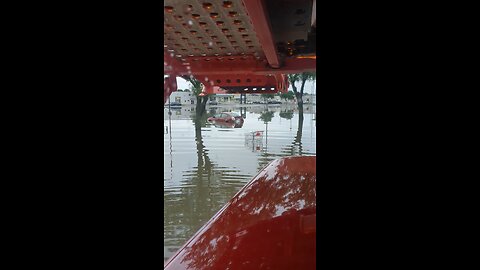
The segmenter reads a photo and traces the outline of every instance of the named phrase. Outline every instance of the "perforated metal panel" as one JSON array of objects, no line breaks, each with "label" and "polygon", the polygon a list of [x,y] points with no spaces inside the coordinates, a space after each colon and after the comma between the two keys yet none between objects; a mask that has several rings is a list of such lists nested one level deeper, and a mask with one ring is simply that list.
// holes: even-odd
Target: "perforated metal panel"
[{"label": "perforated metal panel", "polygon": [[[234,0],[230,1],[214,0],[165,0],[164,5],[164,73],[173,77],[178,76],[194,76],[205,86],[204,94],[212,94],[214,86],[222,87],[230,92],[243,93],[249,93],[287,91],[288,82],[283,74],[315,70],[315,61],[311,59],[299,59],[292,57],[305,44],[297,44],[286,40],[295,39],[297,34],[305,35],[308,29],[294,25],[299,14],[293,16],[284,5],[294,7],[301,11],[296,13],[309,13],[310,8],[299,6],[300,2],[307,6],[311,0],[283,0],[275,5],[266,6],[264,0]],[[171,91],[176,91],[175,82],[169,81],[164,84],[167,97]],[[277,25],[276,30],[277,38],[272,37],[271,22]],[[282,26],[288,34],[282,38]],[[294,31],[285,27],[291,24],[295,27]],[[288,21],[282,23],[282,18]],[[267,13],[268,8],[272,9]]]},{"label": "perforated metal panel", "polygon": [[177,59],[183,62],[187,61],[191,58],[201,56],[220,57],[251,55],[258,59],[264,59],[263,51],[241,0],[223,1],[197,1],[189,0],[185,1],[173,0],[165,0],[164,5],[164,50]]}]

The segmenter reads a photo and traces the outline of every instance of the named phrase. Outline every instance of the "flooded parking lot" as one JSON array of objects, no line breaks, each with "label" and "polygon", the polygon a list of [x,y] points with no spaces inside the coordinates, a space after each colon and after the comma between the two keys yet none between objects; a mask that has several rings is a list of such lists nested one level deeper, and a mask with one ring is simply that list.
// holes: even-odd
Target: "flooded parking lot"
[{"label": "flooded parking lot", "polygon": [[[284,105],[276,106],[259,105],[207,107],[204,114],[197,113],[195,106],[185,106],[174,108],[164,108],[164,261],[172,255],[242,187],[265,166],[271,161],[279,157],[297,155],[316,155],[316,106],[304,104],[303,113],[299,113],[296,105]],[[223,112],[237,113],[244,119],[243,123],[208,122],[208,117],[217,116]]]}]

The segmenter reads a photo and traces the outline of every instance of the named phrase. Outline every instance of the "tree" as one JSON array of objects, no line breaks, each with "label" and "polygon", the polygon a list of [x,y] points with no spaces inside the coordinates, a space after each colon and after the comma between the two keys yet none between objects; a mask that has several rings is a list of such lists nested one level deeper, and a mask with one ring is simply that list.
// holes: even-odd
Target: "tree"
[{"label": "tree", "polygon": [[197,100],[196,111],[200,113],[201,116],[205,110],[207,101],[208,101],[208,95],[202,96],[199,95],[202,93],[203,88],[203,84],[193,76],[183,76],[182,78],[189,82],[192,85],[190,89],[192,93],[196,96]]},{"label": "tree", "polygon": [[286,93],[282,93],[280,94],[280,98],[286,100],[293,100],[295,96],[295,95],[293,91],[289,91]]},{"label": "tree", "polygon": [[[294,92],[297,99],[297,102],[298,106],[303,108],[303,98],[302,100],[304,88],[306,81],[312,81],[316,79],[316,73],[312,72],[303,72],[305,73],[295,74],[289,74],[288,77],[289,82],[292,86],[293,92]],[[298,91],[297,87],[295,84],[296,82],[300,82],[300,91]]]},{"label": "tree", "polygon": [[289,120],[293,118],[293,111],[291,110],[287,110],[289,111],[283,111],[279,113],[279,116],[282,118]]},{"label": "tree", "polygon": [[[300,150],[299,151],[301,154],[301,143],[303,124],[304,117],[303,112],[303,94],[304,88],[306,81],[312,81],[316,79],[316,73],[310,72],[306,72],[298,74],[288,74],[288,78],[297,99],[298,111],[299,116],[297,136],[295,138],[294,144],[298,145]],[[296,82],[300,82],[300,91],[297,90]]]},{"label": "tree", "polygon": [[271,122],[274,115],[274,112],[272,111],[264,111],[264,113],[263,111],[258,119],[263,121],[265,123]]}]

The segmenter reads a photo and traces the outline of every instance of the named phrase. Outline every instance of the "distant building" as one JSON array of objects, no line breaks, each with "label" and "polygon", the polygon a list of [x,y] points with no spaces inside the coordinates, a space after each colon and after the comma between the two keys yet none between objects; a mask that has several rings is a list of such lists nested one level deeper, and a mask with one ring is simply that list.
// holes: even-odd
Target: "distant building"
[{"label": "distant building", "polygon": [[236,103],[235,100],[235,94],[217,94],[216,96],[218,104],[231,104]]},{"label": "distant building", "polygon": [[192,119],[192,115],[194,112],[194,108],[196,107],[188,106],[184,106],[180,107],[174,107],[170,108],[171,115],[168,114],[169,110],[169,108],[168,107],[164,107],[164,120],[170,120],[168,119],[175,120],[185,120]]},{"label": "distant building", "polygon": [[209,101],[213,101],[218,103],[219,104],[231,104],[240,103],[236,101],[239,100],[239,94],[214,94],[209,97]]},{"label": "distant building", "polygon": [[306,94],[304,94],[303,98],[302,98],[305,104],[316,104],[316,95]]},{"label": "distant building", "polygon": [[262,102],[262,103],[270,101],[278,101],[284,103],[286,103],[286,101],[281,99],[281,98],[279,95],[275,94],[273,98],[264,100],[266,99],[260,94],[246,94],[246,97],[247,103],[252,103],[256,102],[257,103]]},{"label": "distant building", "polygon": [[[191,105],[195,104],[196,100],[196,97],[190,92],[186,92],[174,91],[170,96],[170,102],[180,103],[183,105]],[[168,104],[168,101],[165,103]]]},{"label": "distant building", "polygon": [[251,103],[256,102],[256,103],[260,102],[264,102],[264,98],[260,95],[262,94],[246,94],[246,99],[247,103]]}]

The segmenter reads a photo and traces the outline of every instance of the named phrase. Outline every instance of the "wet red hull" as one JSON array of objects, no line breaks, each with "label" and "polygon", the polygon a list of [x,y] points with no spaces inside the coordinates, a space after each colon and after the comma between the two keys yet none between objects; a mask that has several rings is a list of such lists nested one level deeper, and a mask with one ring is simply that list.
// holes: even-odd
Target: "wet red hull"
[{"label": "wet red hull", "polygon": [[238,269],[316,269],[316,157],[289,157],[273,161],[238,193],[177,252],[165,265],[164,269],[170,270],[179,269],[209,269],[213,270]]}]

